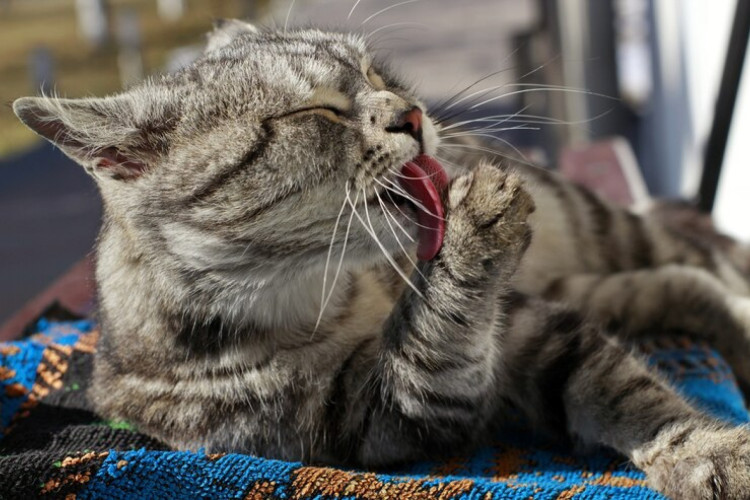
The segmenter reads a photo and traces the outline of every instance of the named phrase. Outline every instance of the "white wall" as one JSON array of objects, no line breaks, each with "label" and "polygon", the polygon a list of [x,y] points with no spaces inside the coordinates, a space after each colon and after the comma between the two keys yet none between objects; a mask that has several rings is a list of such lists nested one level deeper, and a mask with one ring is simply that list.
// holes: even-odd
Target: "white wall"
[{"label": "white wall", "polygon": [[[731,0],[724,0],[709,2],[705,0],[679,0],[681,8],[682,37],[684,45],[686,69],[695,137],[693,158],[697,161],[686,164],[682,193],[690,197],[696,193],[705,147],[713,117],[714,108],[724,63],[736,2]],[[750,76],[746,66],[744,73],[726,152],[714,213],[717,224],[721,229],[741,239],[750,240]],[[661,3],[666,0],[654,0]]]}]

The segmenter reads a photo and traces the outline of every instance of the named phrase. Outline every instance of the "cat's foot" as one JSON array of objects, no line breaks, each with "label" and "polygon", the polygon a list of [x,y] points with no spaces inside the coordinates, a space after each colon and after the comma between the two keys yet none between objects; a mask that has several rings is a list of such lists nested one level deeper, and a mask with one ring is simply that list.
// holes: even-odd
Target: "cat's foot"
[{"label": "cat's foot", "polygon": [[721,329],[722,335],[718,340],[713,342],[714,347],[718,348],[724,358],[730,365],[733,373],[737,379],[741,389],[746,395],[750,394],[750,297],[741,296],[726,292],[720,299],[724,303],[725,309],[730,319],[730,327],[739,333],[734,337],[727,333],[728,328]]},{"label": "cat's foot", "polygon": [[526,221],[534,209],[533,199],[523,188],[521,179],[517,174],[505,172],[489,163],[482,162],[470,172],[455,179],[448,192],[446,230],[444,256],[451,261],[457,271],[468,274],[479,272],[484,274],[499,266],[515,268],[522,254],[530,243],[531,231]]},{"label": "cat's foot", "polygon": [[676,443],[667,451],[659,453],[645,469],[650,485],[672,499],[709,500],[719,499],[733,500],[750,499],[750,433],[747,428],[741,428],[693,431],[683,444],[677,444],[681,439],[680,432],[675,433],[670,439]]}]

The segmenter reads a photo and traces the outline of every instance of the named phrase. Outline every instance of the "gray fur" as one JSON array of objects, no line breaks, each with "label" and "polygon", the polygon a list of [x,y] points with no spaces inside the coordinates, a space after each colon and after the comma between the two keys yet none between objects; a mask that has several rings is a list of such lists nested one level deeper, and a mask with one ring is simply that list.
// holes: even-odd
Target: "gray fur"
[{"label": "gray fur", "polygon": [[[86,168],[97,180],[106,208],[98,249],[97,278],[102,332],[90,396],[102,416],[127,420],[176,448],[249,452],[277,458],[377,467],[469,446],[501,421],[510,405],[521,409],[538,425],[560,430],[583,441],[614,447],[646,472],[651,485],[674,498],[743,498],[750,489],[750,433],[744,428],[729,428],[699,413],[609,333],[626,338],[664,328],[704,337],[723,351],[745,382],[749,381],[750,313],[747,278],[735,266],[724,249],[703,245],[653,218],[644,218],[616,208],[549,173],[496,158],[478,159],[439,142],[439,125],[425,114],[421,141],[398,127],[400,116],[415,105],[425,110],[408,86],[371,58],[365,42],[357,36],[310,30],[280,32],[260,30],[239,21],[219,22],[204,56],[189,68],[145,82],[117,96],[99,99],[22,98],[13,104],[19,118]],[[440,253],[430,261],[411,264],[416,228],[414,206],[388,202],[401,166],[422,151],[457,165],[446,198],[446,237]],[[408,284],[398,274],[412,274]]]}]

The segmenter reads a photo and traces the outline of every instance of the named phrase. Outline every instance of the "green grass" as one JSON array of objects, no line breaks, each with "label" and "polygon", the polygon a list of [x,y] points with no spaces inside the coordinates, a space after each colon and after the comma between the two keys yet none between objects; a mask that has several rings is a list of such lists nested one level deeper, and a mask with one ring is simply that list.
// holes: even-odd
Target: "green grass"
[{"label": "green grass", "polygon": [[[0,12],[0,157],[25,149],[39,139],[21,124],[12,113],[11,104],[17,97],[38,94],[31,80],[29,64],[30,53],[35,47],[44,46],[52,52],[55,62],[55,90],[60,96],[75,97],[110,94],[121,90],[116,47],[110,47],[97,51],[90,47],[77,33],[74,0],[38,0],[34,1],[14,0],[6,11]],[[241,11],[240,0],[187,0],[186,14],[178,22],[170,23],[158,18],[155,0],[110,0],[110,19],[122,7],[134,8],[138,13],[142,36],[143,58],[146,74],[162,70],[170,50],[181,46],[201,43],[214,18],[239,16]]]}]

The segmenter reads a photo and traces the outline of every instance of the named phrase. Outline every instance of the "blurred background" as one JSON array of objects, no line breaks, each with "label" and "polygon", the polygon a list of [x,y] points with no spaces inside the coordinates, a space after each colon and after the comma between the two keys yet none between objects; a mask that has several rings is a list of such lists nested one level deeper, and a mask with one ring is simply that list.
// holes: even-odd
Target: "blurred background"
[{"label": "blurred background", "polygon": [[[69,98],[113,93],[147,76],[181,67],[199,55],[214,18],[241,17],[267,26],[315,25],[366,32],[388,59],[416,83],[426,101],[457,121],[478,120],[502,147],[509,144],[553,168],[562,152],[612,137],[621,137],[629,147],[651,196],[701,201],[704,209],[712,210],[722,231],[750,241],[750,140],[750,79],[742,77],[749,0],[467,0],[49,0],[0,0],[0,322],[92,249],[102,212],[94,184],[76,165],[21,126],[9,106],[16,97],[54,92]],[[445,105],[445,100],[459,91],[464,92]]]}]

